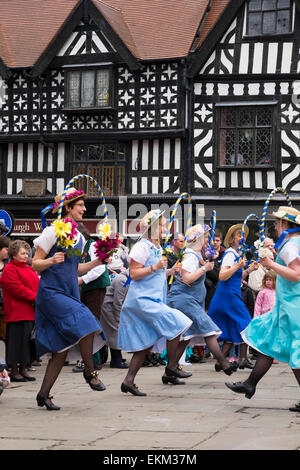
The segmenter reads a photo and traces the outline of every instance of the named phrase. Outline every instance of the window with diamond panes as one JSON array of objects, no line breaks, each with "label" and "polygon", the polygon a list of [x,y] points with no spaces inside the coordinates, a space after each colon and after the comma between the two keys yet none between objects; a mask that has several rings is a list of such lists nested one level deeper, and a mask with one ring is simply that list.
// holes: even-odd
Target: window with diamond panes
[{"label": "window with diamond panes", "polygon": [[93,70],[71,71],[67,72],[67,108],[104,108],[113,106],[112,89],[112,69],[103,69],[99,70]]},{"label": "window with diamond panes", "polygon": [[292,0],[249,0],[247,7],[247,36],[267,35],[288,33],[292,31]]},{"label": "window with diamond panes", "polygon": [[219,107],[219,119],[220,125],[219,129],[218,158],[219,166],[248,167],[270,166],[274,165],[273,156],[273,106],[251,106],[247,107]]},{"label": "window with diamond panes", "polygon": [[[99,184],[105,196],[117,196],[125,194],[125,165],[126,161],[125,144],[119,143],[114,143],[110,144],[75,144],[73,148],[73,155],[71,163],[71,175],[86,174],[94,178]],[[92,183],[85,180],[79,180],[77,188],[86,191],[89,196],[98,196],[99,194],[96,187]]]}]

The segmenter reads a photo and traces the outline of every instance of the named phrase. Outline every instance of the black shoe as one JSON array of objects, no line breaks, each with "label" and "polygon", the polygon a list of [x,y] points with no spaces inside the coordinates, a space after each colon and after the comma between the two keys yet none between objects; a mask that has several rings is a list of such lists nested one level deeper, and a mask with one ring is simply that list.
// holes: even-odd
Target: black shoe
[{"label": "black shoe", "polygon": [[219,363],[215,363],[215,367],[214,365],[215,369],[215,371],[218,372],[222,371],[222,368],[220,364]]},{"label": "black shoe", "polygon": [[166,366],[165,370],[166,376],[170,377],[187,378],[192,376],[192,373],[183,371],[180,365],[175,370],[173,370]]},{"label": "black shoe", "polygon": [[230,376],[232,373],[237,371],[237,364],[232,363],[227,369],[223,369],[223,371],[226,375]]},{"label": "black shoe", "polygon": [[289,408],[290,411],[296,412],[300,412],[300,402],[297,403],[292,407]]},{"label": "black shoe", "polygon": [[254,364],[252,363],[247,359],[244,359],[240,361],[238,366],[240,370],[241,369],[248,368],[248,369],[252,369],[254,368]]},{"label": "black shoe", "polygon": [[88,377],[85,373],[85,371],[83,371],[83,375],[86,381],[93,390],[98,391],[102,391],[106,390],[106,388],[104,384],[100,381],[96,384],[94,384],[90,381],[94,378],[97,378],[98,374],[98,372],[96,371],[92,372]]},{"label": "black shoe", "polygon": [[121,385],[121,391],[125,393],[129,393],[128,392],[136,396],[147,396],[147,394],[138,390],[138,388],[136,384],[129,386],[123,383]]},{"label": "black shoe", "polygon": [[244,393],[246,398],[251,399],[251,397],[255,394],[256,388],[257,387],[252,387],[242,382],[232,383],[226,382],[225,384],[228,388],[237,393]]},{"label": "black shoe", "polygon": [[16,377],[10,376],[10,381],[13,382],[26,382],[28,381],[27,378],[26,378],[22,376],[22,378],[18,378]]},{"label": "black shoe", "polygon": [[124,362],[114,363],[110,362],[110,368],[126,369],[129,368],[128,364]]},{"label": "black shoe", "polygon": [[37,394],[36,398],[38,406],[41,407],[45,406],[47,410],[60,410],[60,407],[57,406],[53,404],[51,400],[53,397],[49,395],[47,398],[44,397],[39,394]]},{"label": "black shoe", "polygon": [[180,380],[176,377],[168,377],[164,375],[163,377],[162,375],[162,383],[165,384],[172,383],[170,384],[177,385],[184,385],[185,383],[185,381]]},{"label": "black shoe", "polygon": [[37,379],[34,377],[25,375],[25,377],[23,374],[23,376],[26,380],[27,381],[34,381]]}]

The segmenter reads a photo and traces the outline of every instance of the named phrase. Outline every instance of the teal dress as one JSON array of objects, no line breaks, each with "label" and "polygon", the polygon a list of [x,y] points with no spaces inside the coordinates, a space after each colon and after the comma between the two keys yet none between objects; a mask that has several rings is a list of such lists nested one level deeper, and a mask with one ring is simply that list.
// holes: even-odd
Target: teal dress
[{"label": "teal dress", "polygon": [[[260,352],[279,361],[289,363],[291,367],[296,369],[300,368],[300,282],[292,282],[285,279],[277,274],[276,287],[276,303],[274,307],[271,311],[253,319],[246,329],[241,333],[245,342]],[[286,244],[291,242],[296,243],[300,253],[300,236],[287,239],[281,246],[276,261],[280,265],[286,266],[280,256],[282,249]]]}]

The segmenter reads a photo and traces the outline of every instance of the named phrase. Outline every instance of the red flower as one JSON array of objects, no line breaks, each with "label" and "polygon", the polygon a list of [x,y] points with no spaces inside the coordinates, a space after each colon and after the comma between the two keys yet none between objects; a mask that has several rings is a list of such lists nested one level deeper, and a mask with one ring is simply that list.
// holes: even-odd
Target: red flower
[{"label": "red flower", "polygon": [[103,240],[99,239],[96,241],[95,246],[95,253],[98,259],[102,261],[104,261],[112,254],[117,250],[118,246],[121,242],[118,237],[118,234],[113,235],[115,236],[108,237]]}]

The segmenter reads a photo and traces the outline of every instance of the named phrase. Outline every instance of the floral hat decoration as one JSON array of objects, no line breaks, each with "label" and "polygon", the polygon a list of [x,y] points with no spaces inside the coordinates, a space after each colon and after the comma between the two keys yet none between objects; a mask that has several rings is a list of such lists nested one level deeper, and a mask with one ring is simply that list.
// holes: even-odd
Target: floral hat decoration
[{"label": "floral hat decoration", "polygon": [[292,207],[288,206],[280,206],[277,212],[273,212],[271,215],[274,217],[294,223],[298,225],[300,225],[300,212],[296,209]]},{"label": "floral hat decoration", "polygon": [[155,209],[157,210],[152,210],[147,213],[142,219],[140,223],[140,226],[142,233],[140,237],[143,237],[148,231],[153,224],[161,217],[162,217],[166,210],[162,211],[159,209]]},{"label": "floral hat decoration", "polygon": [[188,244],[196,242],[196,241],[211,230],[211,227],[205,224],[204,225],[198,224],[194,226],[190,228],[190,229],[187,233],[187,242]]},{"label": "floral hat decoration", "polygon": [[[75,200],[81,198],[86,199],[88,196],[81,190],[75,190],[77,189],[73,187],[68,189],[67,189],[63,203],[63,205],[66,205]],[[52,207],[52,213],[54,213],[58,212],[59,207],[63,192],[55,197],[55,202]]]}]

